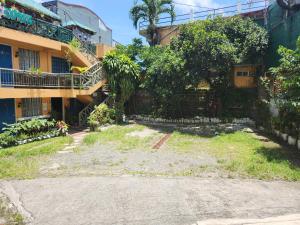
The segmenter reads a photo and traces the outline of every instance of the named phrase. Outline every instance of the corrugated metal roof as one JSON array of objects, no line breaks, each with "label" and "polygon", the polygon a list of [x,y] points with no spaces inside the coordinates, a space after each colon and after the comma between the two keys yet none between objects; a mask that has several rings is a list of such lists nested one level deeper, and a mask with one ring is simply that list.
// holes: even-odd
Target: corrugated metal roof
[{"label": "corrugated metal roof", "polygon": [[96,31],[91,28],[89,28],[89,27],[82,24],[76,21],[77,22],[73,21],[66,21],[68,22],[61,24],[65,27],[72,26],[77,26],[81,28],[91,32],[93,33],[97,33]]},{"label": "corrugated metal roof", "polygon": [[32,10],[43,14],[55,19],[60,20],[61,20],[59,16],[43,6],[39,3],[34,0],[7,0],[10,2],[14,2],[18,4],[23,6],[24,7]]}]

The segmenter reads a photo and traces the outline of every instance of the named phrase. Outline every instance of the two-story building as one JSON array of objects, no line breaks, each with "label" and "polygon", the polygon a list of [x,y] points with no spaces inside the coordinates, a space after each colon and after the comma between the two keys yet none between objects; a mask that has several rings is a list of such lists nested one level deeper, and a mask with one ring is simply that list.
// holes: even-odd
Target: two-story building
[{"label": "two-story building", "polygon": [[[99,55],[92,52],[83,44],[76,49],[70,46],[71,41],[79,39],[73,31],[63,26],[63,22],[61,16],[54,13],[40,4],[33,0],[6,0],[0,7],[0,130],[4,127],[3,123],[11,123],[36,117],[41,118],[48,118],[52,117],[59,120],[66,120],[76,124],[86,122],[87,116],[97,101],[101,101],[101,88],[106,82],[104,73]],[[72,70],[72,66],[89,68],[84,74],[80,74],[76,71]],[[104,51],[100,54],[104,55]]]}]

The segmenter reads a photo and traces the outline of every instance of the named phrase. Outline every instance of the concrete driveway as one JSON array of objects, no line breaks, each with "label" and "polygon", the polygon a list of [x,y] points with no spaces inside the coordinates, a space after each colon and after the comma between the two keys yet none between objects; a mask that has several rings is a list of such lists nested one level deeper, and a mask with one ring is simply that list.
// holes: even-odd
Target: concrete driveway
[{"label": "concrete driveway", "polygon": [[[220,224],[280,224],[289,225],[300,224],[300,214],[300,183],[279,182],[267,182],[252,180],[213,179],[183,178],[153,178],[125,176],[121,177],[83,177],[45,178],[21,181],[0,181],[0,188],[15,204],[30,224],[43,225],[146,225],[182,225],[205,224],[213,225]],[[235,218],[235,220],[223,220],[227,218]],[[253,220],[266,218],[262,220]]]}]

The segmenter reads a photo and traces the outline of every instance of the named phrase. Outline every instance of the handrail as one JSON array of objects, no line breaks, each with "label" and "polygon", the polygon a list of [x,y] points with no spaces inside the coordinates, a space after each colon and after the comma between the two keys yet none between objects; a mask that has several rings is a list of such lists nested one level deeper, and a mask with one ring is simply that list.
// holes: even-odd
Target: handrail
[{"label": "handrail", "polygon": [[83,87],[84,83],[83,75],[71,73],[46,73],[48,72],[36,73],[31,71],[11,69],[4,68],[0,68],[0,87],[11,87],[18,88],[16,87],[31,88],[65,88],[70,89],[68,88],[80,89]]},{"label": "handrail", "polygon": [[[254,12],[258,10],[264,10],[267,8],[269,0],[256,0],[258,1],[253,1],[250,3],[244,3],[213,9],[208,9],[200,11],[189,13],[181,14],[176,16],[175,20],[172,23],[172,20],[170,16],[165,17],[161,17],[156,25],[159,27],[161,26],[176,25],[180,25],[180,24],[192,21],[199,20],[204,20],[211,17],[220,16],[224,16],[224,17],[228,16],[233,16],[239,14],[244,14]],[[150,23],[146,20],[142,20],[144,21],[139,22],[139,30],[141,31],[145,29],[149,24]]]}]

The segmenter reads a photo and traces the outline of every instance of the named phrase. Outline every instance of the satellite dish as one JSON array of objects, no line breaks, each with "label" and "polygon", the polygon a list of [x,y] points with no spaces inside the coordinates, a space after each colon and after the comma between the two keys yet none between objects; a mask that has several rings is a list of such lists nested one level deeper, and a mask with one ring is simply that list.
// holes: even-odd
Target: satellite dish
[{"label": "satellite dish", "polygon": [[299,7],[300,3],[300,0],[277,0],[278,5],[285,9],[290,10],[294,9],[295,8]]}]

